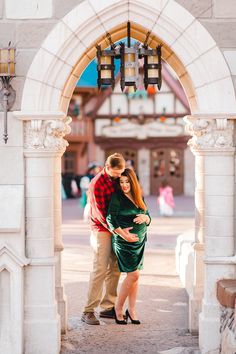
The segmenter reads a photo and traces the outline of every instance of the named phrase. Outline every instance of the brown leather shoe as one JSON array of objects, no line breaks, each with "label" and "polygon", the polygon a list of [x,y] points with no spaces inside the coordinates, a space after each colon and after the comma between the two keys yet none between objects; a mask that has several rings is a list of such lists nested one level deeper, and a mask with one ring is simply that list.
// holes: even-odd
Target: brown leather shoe
[{"label": "brown leather shoe", "polygon": [[81,319],[84,322],[90,325],[100,325],[100,322],[95,315],[94,312],[83,312]]}]

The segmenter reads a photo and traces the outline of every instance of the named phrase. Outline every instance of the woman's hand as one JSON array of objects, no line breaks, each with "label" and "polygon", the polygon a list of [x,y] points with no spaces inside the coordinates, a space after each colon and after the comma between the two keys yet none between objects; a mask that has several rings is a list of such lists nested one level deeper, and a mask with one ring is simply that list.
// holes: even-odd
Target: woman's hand
[{"label": "woman's hand", "polygon": [[148,215],[144,214],[137,214],[135,218],[134,217],[133,222],[137,223],[135,224],[140,224],[144,223],[148,224],[150,221],[150,219]]},{"label": "woman's hand", "polygon": [[120,227],[118,228],[113,230],[114,232],[128,242],[135,242],[139,241],[139,239],[137,235],[135,234],[130,233],[130,230],[134,228],[132,227],[130,227],[122,229]]}]

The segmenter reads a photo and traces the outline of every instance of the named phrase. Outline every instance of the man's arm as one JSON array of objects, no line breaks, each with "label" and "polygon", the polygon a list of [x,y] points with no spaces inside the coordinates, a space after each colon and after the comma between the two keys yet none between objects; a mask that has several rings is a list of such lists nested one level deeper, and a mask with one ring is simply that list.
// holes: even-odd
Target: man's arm
[{"label": "man's arm", "polygon": [[105,202],[104,189],[100,187],[99,183],[97,183],[93,186],[93,190],[90,190],[89,193],[90,197],[92,201],[92,206],[94,209],[97,220],[106,228],[108,229],[108,226],[106,220],[106,206]]}]

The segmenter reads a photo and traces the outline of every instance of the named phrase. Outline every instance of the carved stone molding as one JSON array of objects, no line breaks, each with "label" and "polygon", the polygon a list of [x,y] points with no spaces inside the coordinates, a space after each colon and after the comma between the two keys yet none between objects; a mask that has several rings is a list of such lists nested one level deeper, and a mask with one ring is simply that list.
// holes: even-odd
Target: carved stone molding
[{"label": "carved stone molding", "polygon": [[232,150],[233,146],[233,121],[225,118],[196,118],[193,116],[188,116],[184,118],[184,119],[187,124],[186,127],[186,132],[193,137],[188,141],[188,145],[195,151],[207,149],[206,150],[218,151],[227,150]]},{"label": "carved stone molding", "polygon": [[[14,264],[15,267],[22,267],[28,265],[30,261],[31,260],[23,256],[21,256],[15,253],[15,251],[11,249],[12,248],[7,245],[3,244],[4,245],[0,245],[0,271],[5,268],[9,269],[8,264]],[[5,261],[3,263],[2,261],[3,257]]]},{"label": "carved stone molding", "polygon": [[[25,256],[17,253],[7,244],[0,244],[0,264],[1,286],[0,306],[1,322],[0,349],[1,353],[13,353],[18,354],[22,353],[24,330],[23,332],[24,314],[24,267],[28,265],[29,261]],[[10,327],[11,331],[8,331]]]},{"label": "carved stone molding", "polygon": [[24,147],[27,149],[34,149],[32,150],[43,149],[57,151],[64,151],[67,146],[68,146],[68,142],[62,137],[70,133],[71,129],[69,125],[71,121],[71,117],[65,117],[64,119],[44,120],[36,119],[38,120],[32,120],[24,122]]}]

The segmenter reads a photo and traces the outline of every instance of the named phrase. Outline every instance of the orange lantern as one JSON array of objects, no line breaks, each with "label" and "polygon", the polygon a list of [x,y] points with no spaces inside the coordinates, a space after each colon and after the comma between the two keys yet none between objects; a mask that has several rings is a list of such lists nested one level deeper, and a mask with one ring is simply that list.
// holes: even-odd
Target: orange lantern
[{"label": "orange lantern", "polygon": [[149,96],[154,96],[156,94],[156,90],[155,86],[151,85],[152,86],[149,85],[147,89],[147,92]]},{"label": "orange lantern", "polygon": [[164,123],[166,121],[166,117],[163,115],[161,115],[160,118],[160,122]]}]

